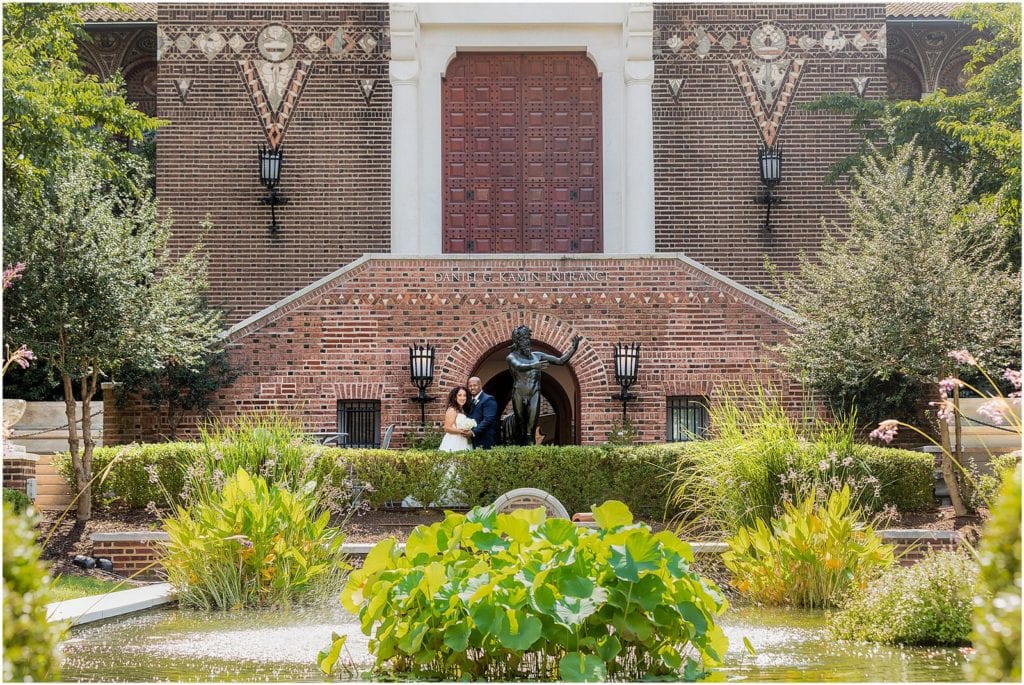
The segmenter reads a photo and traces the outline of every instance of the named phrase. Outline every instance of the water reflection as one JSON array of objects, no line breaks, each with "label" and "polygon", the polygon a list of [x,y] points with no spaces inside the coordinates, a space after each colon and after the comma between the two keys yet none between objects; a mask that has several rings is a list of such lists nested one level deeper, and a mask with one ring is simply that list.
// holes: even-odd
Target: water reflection
[{"label": "water reflection", "polygon": [[[960,650],[947,648],[898,648],[873,644],[833,641],[824,628],[825,620],[824,612],[797,610],[734,608],[727,613],[722,625],[731,643],[723,670],[729,680],[744,678],[757,681],[884,682],[939,682],[962,681],[964,657]],[[754,655],[749,654],[742,641],[746,635],[755,651]]]},{"label": "water reflection", "polygon": [[[315,663],[316,653],[330,642],[331,631],[349,635],[345,650],[343,679],[358,680],[373,662],[367,651],[367,641],[354,618],[339,607],[333,609],[208,613],[171,609],[155,611],[76,628],[63,646],[65,656],[64,679],[71,681],[323,681]],[[732,608],[723,623],[731,644],[722,670],[728,680],[853,682],[962,681],[963,655],[956,649],[897,648],[831,641],[824,630],[824,615],[818,612]],[[742,642],[746,635],[757,653],[749,655]]]}]

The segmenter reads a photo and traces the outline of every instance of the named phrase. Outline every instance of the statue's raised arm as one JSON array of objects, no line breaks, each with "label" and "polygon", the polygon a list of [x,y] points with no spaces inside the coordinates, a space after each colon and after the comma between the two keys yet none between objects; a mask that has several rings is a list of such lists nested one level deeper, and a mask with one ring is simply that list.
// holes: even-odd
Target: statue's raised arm
[{"label": "statue's raised arm", "polygon": [[579,335],[573,336],[571,347],[561,357],[557,357],[541,352],[534,352],[535,356],[538,356],[548,363],[556,365],[565,365],[573,356],[576,352],[582,339]]}]

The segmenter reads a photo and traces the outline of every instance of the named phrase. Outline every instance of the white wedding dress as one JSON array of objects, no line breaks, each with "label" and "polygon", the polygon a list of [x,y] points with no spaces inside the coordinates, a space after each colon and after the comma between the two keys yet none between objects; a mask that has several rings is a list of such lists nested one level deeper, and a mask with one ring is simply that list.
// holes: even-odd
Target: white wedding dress
[{"label": "white wedding dress", "polygon": [[[445,433],[438,449],[443,452],[455,452],[468,450],[472,449],[472,445],[469,439],[465,436],[448,433]],[[463,414],[459,413],[456,418],[455,423],[456,428],[464,429],[475,427],[475,421],[467,417]]]},{"label": "white wedding dress", "polygon": [[[467,437],[460,435],[445,433],[438,449],[442,452],[452,452],[467,451],[472,449],[471,441]],[[429,506],[433,507],[444,506],[463,506],[463,502],[450,490],[442,494],[437,502],[431,502]],[[462,413],[456,415],[455,427],[464,430],[470,430],[476,427],[476,421]],[[402,507],[420,507],[424,505],[408,494],[402,502]],[[454,478],[455,464],[450,462],[447,467],[446,479],[450,482]]]}]

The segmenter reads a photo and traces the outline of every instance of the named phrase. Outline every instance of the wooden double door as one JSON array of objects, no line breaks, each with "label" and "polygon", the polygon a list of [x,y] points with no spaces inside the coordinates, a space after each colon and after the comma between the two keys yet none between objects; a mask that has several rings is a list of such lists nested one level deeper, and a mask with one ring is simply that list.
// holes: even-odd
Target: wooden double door
[{"label": "wooden double door", "polygon": [[443,242],[445,253],[590,253],[602,251],[601,182],[601,82],[594,65],[583,53],[459,53],[449,66],[442,87],[443,127]]}]

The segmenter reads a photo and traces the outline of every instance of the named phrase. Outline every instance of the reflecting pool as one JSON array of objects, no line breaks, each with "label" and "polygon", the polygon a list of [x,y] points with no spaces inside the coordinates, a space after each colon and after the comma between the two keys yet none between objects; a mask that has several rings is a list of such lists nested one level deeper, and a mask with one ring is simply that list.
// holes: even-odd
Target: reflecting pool
[{"label": "reflecting pool", "polygon": [[[316,653],[330,642],[332,631],[347,635],[341,679],[359,680],[373,662],[357,622],[340,607],[333,609],[305,609],[211,613],[172,609],[156,610],[75,628],[64,645],[63,679],[70,681],[323,681],[315,662]],[[901,648],[831,641],[824,628],[824,614],[820,612],[732,608],[722,620],[731,645],[722,671],[728,680],[776,681],[829,681],[852,682],[961,681],[964,656],[957,648]],[[752,656],[742,644],[746,635],[756,652]]]}]

